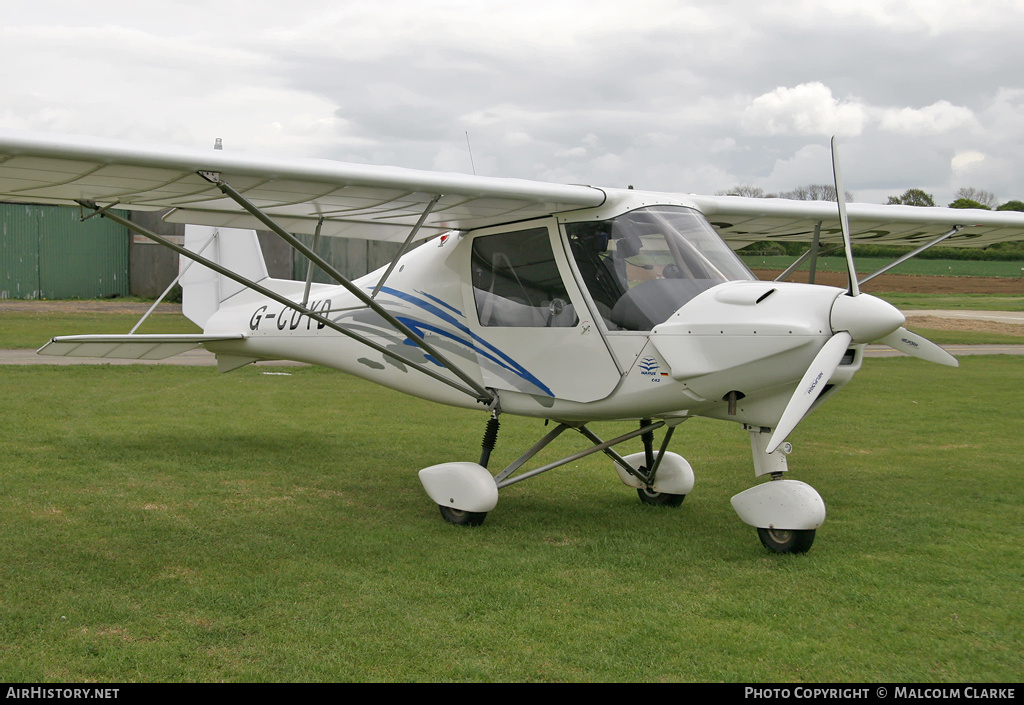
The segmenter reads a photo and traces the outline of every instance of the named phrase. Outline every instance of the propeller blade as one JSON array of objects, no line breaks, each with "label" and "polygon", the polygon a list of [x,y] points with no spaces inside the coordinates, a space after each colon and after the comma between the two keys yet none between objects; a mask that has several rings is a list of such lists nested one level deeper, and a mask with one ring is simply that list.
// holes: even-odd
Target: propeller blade
[{"label": "propeller blade", "polygon": [[849,296],[859,296],[859,289],[852,251],[852,245],[846,208],[845,197],[839,165],[836,139],[834,135],[831,140],[832,157],[835,187],[840,219],[849,274]]},{"label": "propeller blade", "polygon": [[902,327],[878,341],[900,352],[932,362],[958,368],[958,360],[938,345],[919,335]]},{"label": "propeller blade", "polygon": [[803,376],[773,432],[766,448],[767,453],[774,452],[801,421],[821,392],[822,388],[835,371],[852,341],[851,335],[846,332],[840,332],[831,337],[818,353]]}]

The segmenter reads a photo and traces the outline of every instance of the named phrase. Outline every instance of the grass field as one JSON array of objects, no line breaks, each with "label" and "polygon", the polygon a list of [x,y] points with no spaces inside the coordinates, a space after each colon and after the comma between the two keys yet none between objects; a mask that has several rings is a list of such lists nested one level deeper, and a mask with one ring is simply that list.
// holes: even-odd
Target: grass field
[{"label": "grass field", "polygon": [[[439,461],[476,459],[485,417],[404,397],[345,375],[315,368],[289,368],[286,376],[251,367],[220,376],[212,368],[1,367],[5,429],[0,466],[0,672],[6,682],[159,681],[487,681],[1017,682],[1024,667],[1022,623],[1024,416],[1020,357],[971,357],[955,370],[904,358],[868,360],[855,381],[793,433],[792,477],[813,484],[828,504],[829,517],[807,556],[769,555],[729,507],[729,497],[754,484],[747,436],[735,425],[696,419],[681,426],[672,445],[694,465],[698,486],[679,509],[648,508],[620,483],[604,457],[593,457],[507,489],[484,525],[473,530],[446,525],[419,485],[415,470]],[[506,463],[545,432],[541,422],[506,417],[493,464]],[[559,445],[566,453],[582,446],[577,438]]]},{"label": "grass field", "polygon": [[[142,316],[136,314],[124,313],[89,312],[81,313],[4,311],[0,316],[0,348],[39,348],[55,335],[99,334],[128,334]],[[136,332],[140,334],[185,333],[201,333],[200,329],[180,314],[157,314],[149,317]]]},{"label": "grass field", "polygon": [[[1024,261],[968,260],[948,260],[912,258],[891,270],[895,274],[905,274],[943,276],[970,276],[1024,278]],[[741,257],[748,267],[785,270],[796,258],[792,256],[762,256],[749,255]],[[857,272],[871,273],[878,270],[892,262],[894,258],[856,257]],[[819,257],[817,267],[819,271],[846,272],[847,266],[845,257]],[[802,268],[806,270],[809,266],[805,263]]]},{"label": "grass field", "polygon": [[1024,296],[1018,295],[974,294],[967,293],[949,294],[899,292],[875,292],[874,295],[887,301],[901,310],[932,309],[994,311],[1024,311]]},{"label": "grass field", "polygon": [[1008,325],[1005,329],[1020,332],[1016,334],[993,333],[980,331],[931,329],[918,326],[909,326],[913,331],[940,345],[1020,345],[1024,344],[1024,325]]}]

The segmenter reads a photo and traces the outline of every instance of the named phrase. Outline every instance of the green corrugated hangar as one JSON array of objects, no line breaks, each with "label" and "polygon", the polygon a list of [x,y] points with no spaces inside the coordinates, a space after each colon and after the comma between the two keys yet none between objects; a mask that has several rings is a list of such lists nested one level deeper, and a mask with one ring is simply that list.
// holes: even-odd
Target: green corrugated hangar
[{"label": "green corrugated hangar", "polygon": [[[151,298],[159,296],[177,276],[177,255],[107,219],[96,217],[83,221],[79,209],[52,205],[0,203],[0,299],[85,299],[114,298],[132,295]],[[355,278],[388,263],[399,248],[399,244],[325,237],[318,248],[319,254],[347,277]],[[306,279],[307,262],[273,233],[259,233],[270,276],[282,278]],[[164,236],[182,236],[184,226],[162,222],[161,213],[135,211],[127,215],[132,220]],[[314,280],[328,282],[322,272],[317,272]],[[311,244],[313,236],[299,236]]]}]

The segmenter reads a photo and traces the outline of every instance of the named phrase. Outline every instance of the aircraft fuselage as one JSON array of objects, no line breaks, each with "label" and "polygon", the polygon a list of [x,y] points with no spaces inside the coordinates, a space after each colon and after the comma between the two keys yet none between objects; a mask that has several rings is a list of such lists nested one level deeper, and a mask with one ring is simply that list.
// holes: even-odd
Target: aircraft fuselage
[{"label": "aircraft fuselage", "polygon": [[[758,281],[736,259],[698,212],[676,202],[664,206],[614,207],[441,236],[404,255],[374,299],[484,387],[497,391],[502,412],[566,421],[703,415],[763,426],[773,426],[806,367],[832,333],[828,321],[833,302],[843,291],[826,287]],[[205,334],[245,333],[246,339],[207,345],[224,359],[288,359],[335,368],[403,392],[453,406],[484,409],[480,402],[409,367],[404,361],[422,364],[448,376],[445,368],[341,286],[315,284],[308,293],[307,307],[385,348],[390,354],[376,352],[298,311],[246,290],[228,299],[206,323]],[[261,284],[298,303],[306,295],[303,281],[265,280]],[[844,384],[861,364],[857,352],[832,377],[830,390]],[[353,282],[368,294],[379,284],[383,268]]]}]

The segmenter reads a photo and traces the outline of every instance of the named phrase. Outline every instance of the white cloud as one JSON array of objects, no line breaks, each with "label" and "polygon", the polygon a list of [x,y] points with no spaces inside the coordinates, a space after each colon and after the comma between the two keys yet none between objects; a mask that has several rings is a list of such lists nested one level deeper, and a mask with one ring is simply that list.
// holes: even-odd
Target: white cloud
[{"label": "white cloud", "polygon": [[572,148],[559,150],[555,152],[555,156],[559,158],[565,158],[576,159],[585,157],[587,154],[586,148],[582,147],[574,147]]},{"label": "white cloud", "polygon": [[784,3],[768,4],[763,13],[782,21],[816,29],[830,24],[853,28],[867,27],[874,31],[884,31],[905,35],[925,33],[933,37],[948,33],[960,33],[971,30],[987,30],[1010,23],[1020,26],[1019,0],[892,0],[859,0],[855,2],[831,2],[819,0],[791,0]]},{"label": "white cloud", "polygon": [[766,190],[776,192],[791,190],[799,186],[815,184],[830,184],[834,181],[831,169],[831,149],[825,143],[805,145],[789,157],[777,159],[767,180]]},{"label": "white cloud", "polygon": [[860,135],[869,119],[868,110],[860,101],[853,99],[842,101],[834,98],[830,88],[819,82],[798,84],[794,88],[780,87],[753,100],[744,113],[742,123],[745,129],[752,134],[778,135],[783,134],[820,135]]},{"label": "white cloud", "polygon": [[954,171],[960,173],[971,170],[973,166],[978,164],[984,161],[986,157],[983,153],[977,151],[969,150],[971,151],[959,152],[951,159],[951,166]]},{"label": "white cloud", "polygon": [[918,109],[911,108],[887,109],[881,113],[880,128],[887,131],[915,135],[937,135],[962,127],[977,128],[978,124],[973,112],[968,108],[954,105],[946,100],[939,100],[931,105]]},{"label": "white cloud", "polygon": [[726,137],[713,140],[709,150],[713,154],[719,154],[739,151],[740,149],[735,138],[731,137]]},{"label": "white cloud", "polygon": [[1017,0],[864,0],[855,4],[809,0],[721,0],[715,3],[648,0],[628,6],[619,0],[523,0],[517,3],[473,3],[466,0],[377,0],[373,3],[297,0],[287,4],[265,0],[177,1],[174,13],[160,13],[149,4],[123,1],[12,3],[0,28],[0,59],[9,69],[0,101],[0,126],[207,147],[222,136],[227,149],[470,172],[466,131],[480,174],[711,193],[742,183],[777,191],[829,179],[828,135],[845,135],[844,174],[867,193],[899,193],[907,188],[959,182],[1022,198],[1019,164],[1024,160],[1024,89],[1012,69],[1024,64],[1024,6]]}]

